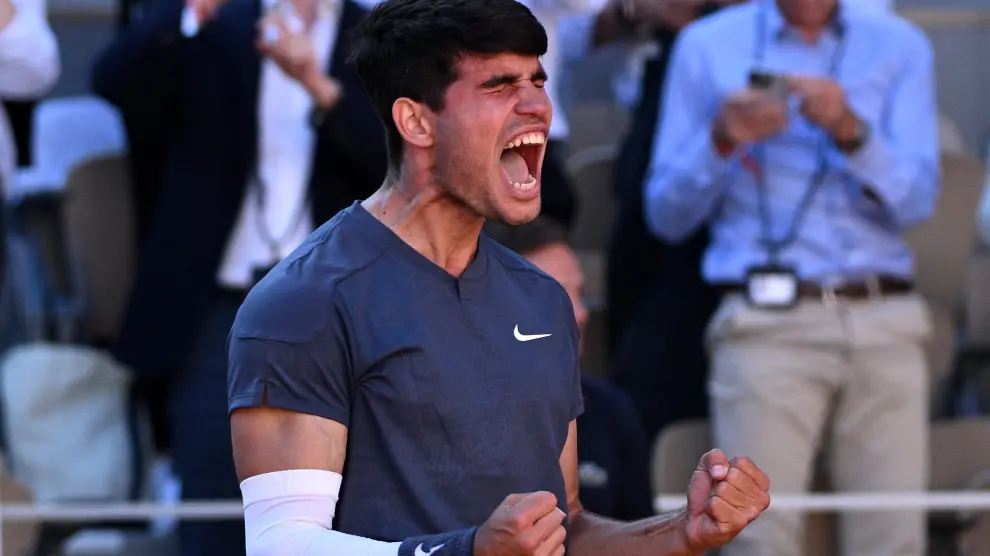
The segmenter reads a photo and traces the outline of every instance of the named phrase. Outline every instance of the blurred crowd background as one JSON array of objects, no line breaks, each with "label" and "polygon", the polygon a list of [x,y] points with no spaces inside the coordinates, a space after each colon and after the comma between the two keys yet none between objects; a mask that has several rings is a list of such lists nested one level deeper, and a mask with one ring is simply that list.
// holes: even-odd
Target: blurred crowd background
[{"label": "blurred crowd background", "polygon": [[[586,409],[579,426],[581,496],[589,510],[632,520],[655,513],[654,496],[681,492],[699,456],[711,446],[751,455],[770,475],[778,492],[990,491],[990,3],[983,0],[843,0],[840,21],[814,40],[792,40],[773,0],[524,0],[549,31],[550,49],[544,59],[555,113],[544,169],[543,216],[515,230],[491,224],[486,231],[557,279],[571,295],[582,334]],[[226,413],[225,340],[237,308],[252,284],[321,222],[380,186],[385,169],[384,134],[346,57],[346,36],[375,0],[190,0],[213,19],[191,27],[176,0],[0,0],[0,182],[3,194],[0,501],[49,507],[130,502],[238,501]],[[990,556],[990,520],[986,512],[961,510],[810,514],[772,512],[723,553],[730,555]],[[243,525],[235,519],[102,519],[81,513],[75,517],[4,520],[2,555],[243,555]],[[818,78],[793,89],[824,102],[833,81],[865,125],[839,137],[811,103],[791,102],[789,121],[757,134],[753,98],[728,95],[743,88],[754,56],[775,73]],[[740,266],[760,268],[770,281],[796,277],[795,306],[760,308]],[[784,236],[794,213],[796,240],[781,246],[783,265],[764,263],[758,204],[769,203],[771,230]],[[256,45],[255,22],[275,14],[285,26],[274,42]],[[803,14],[830,0],[778,0]],[[822,192],[798,218],[805,190],[819,180]],[[733,142],[751,136],[763,148],[746,151]],[[769,200],[750,194],[760,188],[773,192]],[[780,291],[767,281],[769,305]]]}]

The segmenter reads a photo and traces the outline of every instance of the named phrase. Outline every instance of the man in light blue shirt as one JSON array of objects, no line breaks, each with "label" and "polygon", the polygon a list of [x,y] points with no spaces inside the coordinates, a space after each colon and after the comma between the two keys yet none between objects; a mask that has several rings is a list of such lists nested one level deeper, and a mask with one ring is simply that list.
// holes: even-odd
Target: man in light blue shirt
[{"label": "man in light blue shirt", "polygon": [[[674,49],[644,202],[647,222],[657,236],[675,242],[708,224],[713,238],[703,260],[703,277],[728,293],[707,329],[713,364],[709,384],[717,446],[750,454],[766,469],[777,492],[805,491],[818,446],[828,437],[828,469],[836,489],[921,491],[927,482],[928,381],[923,344],[930,330],[926,305],[912,289],[913,259],[903,233],[931,216],[938,196],[939,169],[932,47],[922,32],[898,16],[839,0],[754,0],[693,24],[682,33]],[[845,555],[905,556],[925,553],[924,516],[918,512],[852,514],[842,520],[842,548]],[[763,517],[723,551],[727,556],[801,554],[801,516],[776,512]]]}]

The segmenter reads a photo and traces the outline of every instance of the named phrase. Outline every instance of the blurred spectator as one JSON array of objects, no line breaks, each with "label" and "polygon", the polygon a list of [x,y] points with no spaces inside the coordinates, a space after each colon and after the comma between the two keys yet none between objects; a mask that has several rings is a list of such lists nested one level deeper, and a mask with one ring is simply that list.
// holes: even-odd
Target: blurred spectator
[{"label": "blurred spectator", "polygon": [[647,228],[643,217],[642,187],[654,151],[653,146],[659,123],[659,106],[671,46],[681,27],[700,17],[740,0],[611,0],[596,16],[568,19],[564,32],[575,56],[580,55],[580,42],[594,48],[623,41],[637,45],[630,54],[632,66],[643,64],[639,89],[628,133],[615,166],[615,192],[617,208],[609,244],[607,265],[608,349],[613,381],[630,395],[644,423],[648,440],[652,441],[663,427],[675,420],[707,416],[707,399],[704,386],[708,364],[702,341],[704,327],[716,307],[718,294],[700,278],[701,255],[708,242],[707,228],[698,229],[688,241],[675,245],[654,237]]},{"label": "blurred spectator", "polygon": [[[582,388],[585,400],[585,411],[578,419],[578,438],[580,499],[585,509],[603,516],[624,520],[636,520],[653,515],[649,469],[649,452],[642,426],[628,397],[620,390],[603,380],[586,375],[582,376]],[[584,276],[576,255],[568,244],[567,230],[542,215],[530,224],[513,227],[489,223],[485,229],[498,242],[521,255],[560,283],[572,301],[579,330],[583,336],[588,318],[588,311],[582,299]]]},{"label": "blurred spectator", "polygon": [[[714,237],[704,257],[703,277],[727,293],[707,331],[712,357],[710,388],[716,445],[730,453],[748,453],[772,478],[775,493],[806,490],[817,449],[826,444],[830,477],[837,490],[922,492],[927,486],[929,381],[923,344],[931,328],[926,304],[913,290],[913,256],[902,234],[931,216],[938,196],[939,160],[932,49],[926,36],[909,22],[888,13],[861,9],[853,0],[755,0],[689,26],[674,49],[663,105],[663,121],[645,200],[649,226],[667,241],[681,241],[707,222]],[[842,516],[842,554],[881,556],[925,554],[924,512],[903,511]],[[727,556],[802,553],[802,514],[773,511],[754,523],[722,551]]]},{"label": "blurred spectator", "polygon": [[548,50],[541,60],[548,77],[545,87],[555,109],[553,116],[546,152],[542,168],[541,187],[542,214],[551,218],[569,228],[576,212],[576,200],[574,188],[564,168],[564,160],[569,129],[565,112],[561,107],[559,87],[563,60],[558,25],[563,19],[597,11],[605,0],[518,0],[527,6],[545,27],[548,39]]},{"label": "blurred spectator", "polygon": [[[45,0],[0,0],[0,98],[12,100],[33,99],[45,94],[55,84],[60,72],[60,64],[57,42],[47,21]],[[0,105],[0,186],[8,188],[17,164],[16,147],[4,109]]]},{"label": "blurred spectator", "polygon": [[[245,293],[279,260],[295,249],[317,225],[376,189],[385,177],[384,130],[353,68],[346,63],[349,48],[344,38],[366,13],[352,1],[293,0],[267,1],[194,0],[191,5],[201,21],[198,33],[188,39],[180,30],[183,0],[160,0],[145,5],[97,61],[92,76],[94,90],[119,108],[135,132],[160,134],[166,146],[161,183],[140,253],[137,274],[114,355],[144,378],[165,376],[168,386],[172,459],[184,500],[241,498],[233,465],[226,403],[226,337]],[[179,530],[181,552],[184,556],[245,554],[243,522],[181,522]]]}]

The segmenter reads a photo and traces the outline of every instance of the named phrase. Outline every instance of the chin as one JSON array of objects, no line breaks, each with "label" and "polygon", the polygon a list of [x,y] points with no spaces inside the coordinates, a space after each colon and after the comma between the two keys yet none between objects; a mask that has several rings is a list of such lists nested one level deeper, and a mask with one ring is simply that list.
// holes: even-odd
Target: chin
[{"label": "chin", "polygon": [[541,209],[540,198],[524,203],[513,203],[509,206],[499,207],[496,217],[491,219],[510,226],[518,226],[530,223],[538,217]]}]

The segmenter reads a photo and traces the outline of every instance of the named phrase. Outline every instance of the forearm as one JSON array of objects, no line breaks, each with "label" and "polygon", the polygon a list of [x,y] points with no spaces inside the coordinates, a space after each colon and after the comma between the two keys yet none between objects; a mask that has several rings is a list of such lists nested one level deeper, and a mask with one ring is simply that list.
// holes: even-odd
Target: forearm
[{"label": "forearm", "polygon": [[705,221],[714,209],[723,192],[724,177],[732,163],[732,158],[725,158],[717,150],[711,134],[705,125],[700,125],[687,141],[661,138],[661,140],[684,146],[676,151],[660,146],[656,154],[644,190],[644,207],[646,222],[654,234],[669,242],[677,242],[686,238]]},{"label": "forearm", "polygon": [[349,555],[372,556],[412,556],[417,552],[442,544],[446,547],[445,553],[454,556],[471,556],[475,528],[436,535],[408,538],[400,542],[389,542],[343,533],[331,529],[342,478],[340,474],[327,471],[306,469],[274,472],[254,476],[241,483],[245,512],[246,552],[247,556],[316,556]]},{"label": "forearm", "polygon": [[568,533],[569,541],[569,552],[574,556],[639,556],[647,554],[651,556],[698,556],[704,551],[693,551],[688,544],[684,527],[686,520],[684,509],[629,523],[611,520],[582,510],[571,515]]}]

